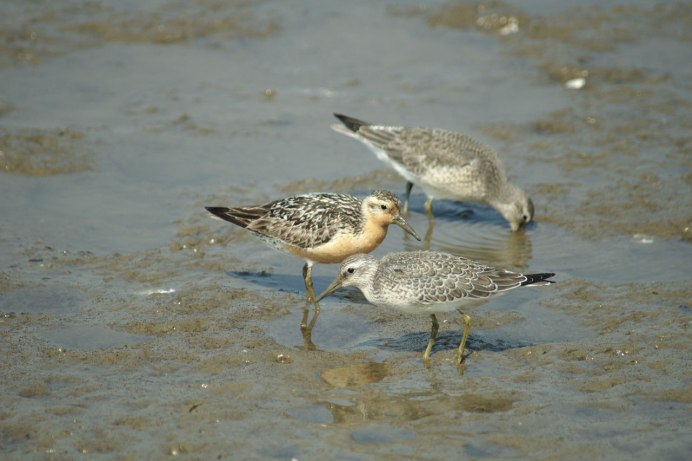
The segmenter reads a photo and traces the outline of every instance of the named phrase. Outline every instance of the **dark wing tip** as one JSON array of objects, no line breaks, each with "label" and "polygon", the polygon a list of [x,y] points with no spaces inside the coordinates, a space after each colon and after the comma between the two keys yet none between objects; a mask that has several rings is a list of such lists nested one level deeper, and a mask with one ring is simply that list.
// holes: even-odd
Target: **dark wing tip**
[{"label": "dark wing tip", "polygon": [[350,117],[342,114],[334,113],[334,116],[340,120],[350,131],[356,132],[361,128],[359,127],[370,125],[367,122]]},{"label": "dark wing tip", "polygon": [[242,227],[246,227],[248,223],[241,219],[236,214],[232,209],[225,207],[205,207],[208,211],[219,218],[237,225]]},{"label": "dark wing tip", "polygon": [[537,274],[525,274],[526,279],[521,285],[523,286],[536,284],[540,284],[547,285],[556,282],[552,280],[546,280],[556,275],[553,273],[539,273]]},{"label": "dark wing tip", "polygon": [[225,207],[205,207],[206,210],[215,215],[221,218],[225,219],[226,215],[226,214],[229,210],[229,208]]},{"label": "dark wing tip", "polygon": [[266,213],[266,209],[261,206],[259,207],[237,207],[233,208],[221,207],[206,207],[204,208],[217,217],[230,222],[241,227],[245,228],[253,221]]}]

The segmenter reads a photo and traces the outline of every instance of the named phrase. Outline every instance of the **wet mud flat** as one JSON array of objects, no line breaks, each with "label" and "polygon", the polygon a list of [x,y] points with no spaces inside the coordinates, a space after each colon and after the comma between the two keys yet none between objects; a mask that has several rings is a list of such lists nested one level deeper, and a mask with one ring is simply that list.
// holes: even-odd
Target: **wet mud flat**
[{"label": "wet mud flat", "polygon": [[[359,294],[348,290],[324,301],[312,337],[316,350],[306,348],[299,326],[305,304],[299,261],[274,252],[246,233],[208,218],[204,204],[258,203],[280,196],[319,189],[362,194],[378,186],[402,193],[403,181],[349,141],[330,140],[335,156],[356,150],[362,172],[321,175],[306,151],[290,150],[299,180],[268,176],[262,165],[234,160],[234,185],[184,183],[185,194],[160,197],[144,187],[137,192],[157,198],[157,208],[176,211],[158,231],[160,243],[141,249],[106,251],[84,243],[83,234],[52,224],[51,203],[36,192],[39,184],[85,182],[101,200],[96,174],[123,175],[116,187],[137,189],[138,161],[128,170],[106,158],[112,145],[143,142],[138,130],[107,131],[85,118],[65,127],[55,120],[40,119],[36,126],[24,126],[17,117],[30,108],[8,94],[0,102],[0,181],[13,182],[19,195],[33,197],[47,218],[38,228],[22,226],[25,211],[5,201],[0,242],[8,251],[0,257],[0,350],[3,391],[0,395],[0,450],[7,459],[168,459],[175,456],[196,459],[566,459],[686,459],[692,450],[690,369],[692,289],[689,281],[692,208],[689,60],[672,65],[689,44],[691,16],[682,4],[585,7],[539,13],[500,2],[457,2],[435,6],[387,7],[385,19],[420,30],[497,40],[498,52],[520,65],[517,77],[539,88],[559,87],[568,92],[561,108],[539,116],[489,122],[479,113],[474,129],[487,136],[537,203],[537,223],[521,234],[510,234],[500,218],[482,207],[445,202],[436,205],[437,220],[430,226],[422,210],[423,196],[414,192],[410,222],[430,246],[510,268],[558,272],[555,286],[502,296],[473,311],[468,360],[461,368],[452,363],[460,331],[454,315],[445,315],[429,367],[420,358],[430,330],[427,316],[404,315],[368,305]],[[4,29],[3,69],[50,64],[53,60],[106,46],[155,45],[231,49],[238,41],[275,40],[282,33],[291,38],[291,13],[272,3],[214,2],[155,6],[137,16],[105,5],[66,1],[51,11],[12,6],[24,26]],[[157,102],[135,105],[112,119],[137,124],[148,136],[193,138],[215,145],[240,136],[249,145],[266,145],[268,132],[286,133],[292,140],[315,127],[306,120],[242,125],[227,137],[213,121],[179,113],[198,96],[178,89]],[[395,123],[417,104],[421,124],[443,109],[456,87],[444,81],[428,94],[415,85],[394,88],[414,95],[403,104],[395,92],[371,95],[372,88],[354,77],[341,100],[328,100],[321,91],[304,95],[303,105],[328,114],[341,104],[365,117],[387,104],[402,109],[383,122]],[[282,87],[246,100],[248,114],[270,105],[288,113]],[[377,254],[420,247],[393,228]],[[175,161],[168,144],[143,143],[160,166]],[[316,289],[323,289],[337,270],[332,266],[315,266]],[[123,227],[133,227],[130,243],[152,230],[127,219]],[[653,54],[657,57],[635,66],[628,57]],[[136,204],[115,198],[108,205],[128,209]],[[324,77],[342,85],[345,77],[337,72]],[[311,146],[309,135],[295,144]],[[264,179],[237,181],[242,175]]]},{"label": "wet mud flat", "polygon": [[[579,335],[566,340],[537,341],[541,328],[551,328],[540,315],[532,319],[520,305],[499,312],[490,306],[472,314],[475,321],[469,344],[472,353],[460,369],[452,363],[460,332],[452,317],[444,324],[429,367],[425,367],[420,357],[428,332],[427,316],[403,316],[363,304],[358,298],[324,304],[312,337],[318,350],[307,350],[301,342],[299,323],[304,300],[301,292],[242,286],[244,281],[228,275],[232,270],[271,280],[272,268],[251,266],[241,260],[243,243],[230,240],[226,248],[201,244],[196,252],[163,250],[121,255],[65,254],[39,245],[27,251],[26,260],[3,274],[2,293],[4,305],[14,305],[18,312],[2,312],[3,355],[10,360],[3,365],[4,387],[2,419],[3,449],[18,458],[68,459],[80,453],[134,459],[144,455],[161,458],[178,454],[196,457],[306,459],[328,456],[361,458],[411,456],[429,460],[462,452],[474,457],[570,457],[586,452],[599,457],[611,453],[662,454],[662,444],[674,455],[687,450],[685,431],[691,397],[688,381],[690,287],[680,283],[597,283],[576,279],[556,284],[549,293],[522,303],[543,308],[552,318],[580,325]],[[218,235],[205,224],[198,233],[206,242]],[[518,329],[520,333],[493,335],[497,329]]]}]

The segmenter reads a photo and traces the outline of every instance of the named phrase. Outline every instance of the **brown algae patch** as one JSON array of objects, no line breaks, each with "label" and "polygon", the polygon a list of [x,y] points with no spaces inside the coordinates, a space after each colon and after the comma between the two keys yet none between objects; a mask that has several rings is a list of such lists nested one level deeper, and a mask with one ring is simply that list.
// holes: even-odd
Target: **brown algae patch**
[{"label": "brown algae patch", "polygon": [[514,404],[522,398],[519,393],[498,391],[492,395],[468,392],[460,395],[417,393],[405,395],[398,395],[381,392],[376,390],[372,387],[366,387],[348,404],[330,402],[328,408],[332,414],[335,424],[353,424],[365,420],[369,421],[424,422],[431,418],[436,418],[456,413],[465,414],[476,414],[499,413],[511,411]]},{"label": "brown algae patch", "polygon": [[135,430],[140,430],[149,428],[154,425],[154,421],[147,417],[122,417],[117,419],[112,423],[116,426],[127,426]]},{"label": "brown algae patch", "polygon": [[518,26],[525,27],[530,23],[529,17],[503,1],[491,1],[487,2],[457,2],[444,5],[427,16],[427,24],[432,27],[443,27],[461,29],[474,29],[481,32],[496,34],[507,35],[515,32]]},{"label": "brown algae patch", "polygon": [[48,176],[81,172],[92,170],[91,154],[83,145],[85,136],[84,132],[66,129],[57,129],[51,131],[32,129],[9,131],[0,129],[0,170],[8,173],[35,176]]},{"label": "brown algae patch", "polygon": [[[524,125],[524,136],[515,135],[512,139],[512,149],[526,149],[529,153],[529,161],[557,165],[569,179],[568,181],[539,184],[536,189],[542,199],[537,204],[540,221],[567,227],[590,239],[596,239],[616,235],[645,235],[666,239],[689,239],[692,216],[692,187],[680,172],[691,168],[692,138],[685,140],[673,135],[674,131],[660,130],[655,121],[632,120],[632,124],[622,123],[622,119],[630,116],[609,116],[616,109],[609,109],[599,115],[593,104],[587,114],[579,114],[576,108],[551,114],[547,117]],[[661,166],[650,156],[650,151],[660,151],[666,162],[668,171],[655,173]],[[582,194],[566,192],[574,189],[574,185],[587,187]],[[622,107],[623,113],[630,114],[637,111],[636,107]],[[495,126],[487,131],[491,136],[499,129]],[[676,114],[668,114],[672,120],[681,120]],[[620,119],[619,126],[612,126],[615,119]],[[639,172],[633,174],[633,164]],[[630,137],[623,137],[623,133],[629,133]],[[639,114],[639,118],[650,116]]]},{"label": "brown algae patch", "polygon": [[8,102],[1,99],[0,100],[0,118],[1,118],[17,110],[16,106]]},{"label": "brown algae patch", "polygon": [[[60,8],[53,8],[43,4],[43,8],[12,9],[14,14],[4,16],[11,17],[11,21],[6,21],[0,25],[0,68],[9,67],[19,64],[27,64],[31,65],[41,63],[43,59],[63,54],[69,50],[79,49],[80,45],[73,40],[60,33],[57,29],[70,15],[65,12],[60,12]],[[13,3],[24,3],[18,0]]]},{"label": "brown algae patch", "polygon": [[281,192],[287,195],[293,195],[311,192],[318,192],[327,191],[339,193],[353,193],[354,190],[359,190],[369,194],[373,189],[373,184],[385,184],[388,188],[392,184],[400,183],[403,189],[404,180],[395,172],[391,169],[387,168],[379,168],[357,176],[340,178],[333,180],[325,180],[317,178],[305,178],[291,182],[281,187]]},{"label": "brown algae patch", "polygon": [[[556,42],[566,44],[581,52],[611,52],[619,45],[635,42],[642,32],[646,34],[657,33],[683,40],[691,40],[688,16],[683,3],[645,7],[637,5],[590,6],[568,8],[552,15],[530,16],[515,6],[500,0],[484,1],[457,1],[431,9],[423,8],[391,11],[395,15],[424,15],[430,27],[444,27],[465,30],[472,29],[500,37],[507,43],[513,43],[526,53],[539,53],[551,50],[551,45]],[[619,23],[638,24],[639,29],[611,26]],[[516,37],[524,39],[519,42]]]},{"label": "brown algae patch", "polygon": [[25,387],[18,392],[19,397],[30,398],[41,397],[50,394],[50,387],[48,383],[44,381],[39,381],[41,382],[36,382]]},{"label": "brown algae patch", "polygon": [[479,413],[486,413],[505,412],[510,410],[517,399],[501,396],[495,396],[491,397],[483,395],[473,394],[464,394],[460,400],[460,408],[465,411]]},{"label": "brown algae patch", "polygon": [[656,333],[665,327],[670,335],[687,328],[687,314],[681,309],[672,306],[684,306],[692,297],[692,289],[680,287],[674,284],[658,283],[626,283],[610,289],[605,284],[589,281],[570,280],[565,282],[561,294],[563,302],[553,307],[581,317],[584,323],[603,334],[608,334],[618,331],[629,331],[630,328],[648,324],[655,328],[644,338],[654,340],[652,345],[658,343]]},{"label": "brown algae patch", "polygon": [[681,388],[675,389],[668,389],[659,391],[651,392],[648,397],[654,400],[674,402],[678,402],[688,404],[692,404],[692,386],[686,386]]},{"label": "brown algae patch", "polygon": [[171,44],[210,37],[227,39],[244,38],[265,38],[273,36],[281,27],[274,21],[260,21],[239,3],[225,5],[219,4],[213,9],[196,8],[184,14],[167,11],[165,7],[148,14],[110,11],[104,19],[88,20],[71,26],[66,30],[95,37],[104,42],[113,42]]},{"label": "brown algae patch", "polygon": [[[537,203],[538,220],[567,227],[590,239],[599,239],[607,236],[641,234],[667,239],[692,240],[692,189],[684,174],[692,168],[692,140],[688,114],[692,103],[680,96],[686,85],[678,76],[641,66],[601,66],[592,64],[592,56],[617,50],[619,46],[638,42],[643,35],[680,41],[690,41],[689,17],[682,4],[642,6],[575,7],[547,16],[530,16],[514,6],[501,1],[474,2],[458,1],[435,8],[421,8],[391,13],[424,16],[431,27],[445,27],[465,30],[472,29],[498,37],[508,53],[534,61],[538,81],[548,84],[557,83],[575,92],[569,107],[553,112],[538,120],[520,124],[493,123],[479,128],[507,145],[502,156],[510,156],[513,151],[526,151],[530,162],[556,165],[570,180],[563,183],[552,182],[552,189],[574,190],[573,184],[587,186],[586,196],[562,193],[550,202]],[[655,176],[649,173],[663,169],[665,174]],[[613,27],[625,23],[629,27]]]},{"label": "brown algae patch", "polygon": [[[135,4],[132,9],[111,6],[95,2],[78,2],[73,6],[56,3],[44,4],[39,8],[12,7],[11,22],[0,23],[0,68],[23,64],[34,65],[52,57],[113,42],[164,44],[175,44],[198,40],[214,40],[215,45],[220,40],[247,39],[261,39],[274,36],[280,29],[279,23],[271,19],[260,19],[249,10],[257,4],[240,1],[202,1],[179,4],[164,4],[158,8],[148,9]],[[20,0],[14,0],[14,3],[24,3]]]},{"label": "brown algae patch", "polygon": [[379,382],[391,373],[387,364],[374,362],[349,365],[344,367],[339,367],[326,370],[321,373],[321,377],[328,385],[336,387],[350,387]]}]

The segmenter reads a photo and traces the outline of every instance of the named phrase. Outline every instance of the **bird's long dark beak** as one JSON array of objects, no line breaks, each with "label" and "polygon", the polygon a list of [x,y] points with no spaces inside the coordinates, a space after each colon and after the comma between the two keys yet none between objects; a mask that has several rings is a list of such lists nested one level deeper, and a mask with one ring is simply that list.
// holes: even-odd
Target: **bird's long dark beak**
[{"label": "bird's long dark beak", "polygon": [[320,301],[324,298],[330,295],[339,289],[343,286],[343,279],[339,274],[332,282],[321,294],[317,297],[316,302]]},{"label": "bird's long dark beak", "polygon": [[393,221],[393,223],[399,226],[405,231],[411,235],[419,241],[421,241],[421,239],[414,229],[409,225],[401,215],[398,215]]}]

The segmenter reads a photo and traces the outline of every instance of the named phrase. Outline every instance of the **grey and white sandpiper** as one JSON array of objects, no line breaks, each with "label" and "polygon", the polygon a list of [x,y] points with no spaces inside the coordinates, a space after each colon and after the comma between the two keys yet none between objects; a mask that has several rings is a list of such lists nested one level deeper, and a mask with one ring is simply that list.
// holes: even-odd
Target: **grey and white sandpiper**
[{"label": "grey and white sandpiper", "polygon": [[313,263],[339,263],[349,256],[358,253],[370,253],[385,239],[389,224],[396,224],[420,241],[420,238],[400,214],[400,200],[394,193],[379,189],[363,199],[350,195],[331,193],[312,193],[293,196],[260,205],[231,207],[204,207],[216,216],[253,232],[274,248],[305,260],[303,276],[308,295],[308,301],[316,304],[311,275]]},{"label": "grey and white sandpiper", "polygon": [[373,124],[341,114],[334,114],[344,125],[331,125],[334,130],[363,142],[374,152],[377,158],[391,166],[408,181],[403,211],[406,215],[411,190],[414,184],[419,185],[427,196],[424,209],[432,219],[432,199],[448,199],[473,202],[490,206],[499,212],[509,224],[512,231],[516,231],[531,221],[534,215],[534,204],[526,192],[508,180],[503,166],[496,152],[485,144],[467,135],[443,129],[393,126]]},{"label": "grey and white sandpiper", "polygon": [[409,313],[429,313],[432,320],[431,334],[423,356],[424,361],[428,361],[439,327],[435,313],[457,310],[461,313],[464,325],[461,339],[456,356],[457,363],[462,363],[472,318],[460,310],[465,306],[470,307],[493,295],[502,293],[518,287],[546,285],[554,282],[548,279],[556,274],[550,273],[523,274],[487,266],[463,257],[436,251],[391,252],[379,260],[370,255],[359,254],[348,257],[342,263],[338,275],[325,291],[317,297],[318,302],[342,287],[356,286],[369,302],[378,306],[393,308]]}]

